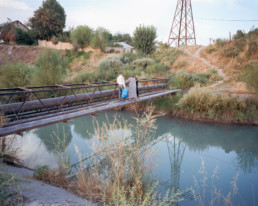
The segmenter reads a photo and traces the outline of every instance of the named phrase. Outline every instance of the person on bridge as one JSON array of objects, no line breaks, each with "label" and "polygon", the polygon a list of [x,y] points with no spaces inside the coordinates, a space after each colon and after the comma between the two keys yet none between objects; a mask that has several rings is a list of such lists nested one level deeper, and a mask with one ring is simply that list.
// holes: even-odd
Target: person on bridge
[{"label": "person on bridge", "polygon": [[123,78],[122,72],[120,72],[118,78],[117,76],[117,81],[119,92],[119,98],[121,101],[121,97],[122,89],[126,88],[125,83],[124,76]]},{"label": "person on bridge", "polygon": [[129,92],[128,96],[129,100],[134,99],[136,100],[137,98],[137,92],[136,79],[132,76],[134,75],[130,75],[130,78],[125,82],[128,83],[129,83]]}]

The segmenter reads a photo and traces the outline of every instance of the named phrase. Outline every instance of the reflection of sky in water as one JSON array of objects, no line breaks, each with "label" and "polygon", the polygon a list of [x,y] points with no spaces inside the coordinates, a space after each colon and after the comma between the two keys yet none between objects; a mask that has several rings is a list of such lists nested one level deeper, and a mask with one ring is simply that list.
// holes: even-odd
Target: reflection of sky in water
[{"label": "reflection of sky in water", "polygon": [[[230,191],[230,183],[238,171],[239,173],[238,188],[242,197],[237,197],[240,201],[242,205],[252,205],[253,201],[252,190],[252,184],[253,184],[255,195],[255,202],[258,202],[258,141],[257,137],[258,131],[258,127],[248,126],[209,124],[176,119],[162,118],[157,118],[157,126],[156,137],[153,141],[159,138],[163,137],[161,141],[157,141],[152,148],[154,155],[152,159],[154,162],[154,176],[158,178],[160,182],[159,190],[164,193],[175,184],[182,190],[194,186],[193,175],[199,180],[203,177],[198,172],[201,166],[201,159],[204,160],[208,179],[207,182],[210,185],[213,171],[218,165],[218,177],[215,181],[216,187],[220,188],[225,195]],[[49,165],[51,168],[56,167],[56,156],[48,134],[50,134],[57,130],[64,130],[67,134],[66,149],[70,155],[71,159],[71,164],[78,162],[78,156],[75,151],[75,145],[78,147],[83,157],[92,154],[92,145],[96,140],[96,133],[94,129],[93,116],[89,116],[73,120],[66,124],[60,123],[58,128],[55,126],[49,126],[26,133],[20,140],[22,147],[20,157],[24,160],[26,165],[33,168],[38,165]],[[132,117],[132,113],[124,112],[108,112],[108,118],[112,120],[114,114],[118,114],[117,117],[122,122],[124,117],[130,124],[135,125],[135,121]],[[111,136],[132,136],[131,130],[114,130],[109,132]],[[106,121],[105,114],[100,114],[96,118],[100,123]],[[185,200],[182,205],[196,205],[191,201]],[[90,137],[87,132],[91,133]],[[207,189],[209,192],[210,186]],[[148,143],[153,144],[154,142]]]},{"label": "reflection of sky in water", "polygon": [[38,166],[47,165],[51,168],[52,168],[56,167],[57,159],[55,154],[47,150],[46,147],[41,141],[33,132],[34,131],[31,131],[22,137],[18,138],[16,138],[16,143],[18,147],[20,145],[21,150],[20,148],[18,155],[24,162],[24,164],[30,168],[35,168]]}]

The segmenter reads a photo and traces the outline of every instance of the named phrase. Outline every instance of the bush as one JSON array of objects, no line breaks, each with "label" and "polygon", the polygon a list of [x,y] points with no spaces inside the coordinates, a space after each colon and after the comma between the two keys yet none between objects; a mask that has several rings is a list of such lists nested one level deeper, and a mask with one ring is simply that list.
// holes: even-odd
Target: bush
[{"label": "bush", "polygon": [[24,87],[29,85],[30,83],[33,70],[33,68],[32,67],[20,62],[16,62],[14,63],[8,63],[0,67],[0,87],[3,88],[11,88],[21,86],[19,87]]},{"label": "bush", "polygon": [[133,44],[137,51],[141,52],[145,54],[150,54],[154,52],[155,50],[155,40],[157,36],[156,32],[156,28],[153,26],[149,26],[139,25],[141,26],[137,27],[133,34]]},{"label": "bush", "polygon": [[81,49],[85,48],[89,46],[91,42],[93,37],[93,33],[92,29],[87,26],[79,26],[71,33],[71,37],[72,43],[75,48],[76,49],[81,48]]},{"label": "bush", "polygon": [[247,86],[252,87],[258,92],[258,60],[251,60],[244,65],[244,69],[241,74],[241,78],[245,83],[246,81]]},{"label": "bush", "polygon": [[257,40],[258,36],[258,28],[257,28],[253,30],[248,32],[247,37],[251,40]]},{"label": "bush", "polygon": [[17,44],[21,44],[30,45],[35,44],[36,40],[34,33],[31,31],[26,32],[19,28],[15,28],[15,36],[16,42]]},{"label": "bush", "polygon": [[152,74],[160,72],[164,72],[169,71],[169,68],[162,65],[163,64],[157,63],[155,64],[153,64],[146,67],[146,72]]},{"label": "bush", "polygon": [[34,74],[33,73],[32,84],[35,85],[53,85],[58,84],[62,82],[63,75],[65,72],[64,64],[65,64],[64,60],[61,58],[60,53],[56,51],[51,49],[47,49],[40,53],[37,60],[36,65],[35,63],[36,67]]},{"label": "bush", "polygon": [[245,36],[244,32],[240,30],[237,30],[237,32],[234,36],[233,39],[236,40],[244,38]]},{"label": "bush", "polygon": [[[223,115],[227,114],[231,115],[232,119],[238,122],[253,120],[256,116],[257,112],[257,107],[253,104],[247,104],[238,100],[236,97],[232,97],[228,95],[224,94],[214,94],[214,92],[205,88],[193,88],[179,100],[179,107],[184,111],[189,114],[194,114],[205,117],[210,119],[219,118],[223,118]],[[255,113],[251,115],[251,113]]]},{"label": "bush", "polygon": [[235,45],[240,51],[244,51],[242,50],[245,48],[246,44],[246,39],[242,38],[238,39],[236,39],[235,41]]},{"label": "bush", "polygon": [[173,86],[175,86],[177,88],[189,88],[193,86],[194,85],[193,76],[184,70],[178,70],[174,75],[171,80]]},{"label": "bush", "polygon": [[92,73],[82,73],[78,74],[73,80],[73,83],[88,83],[97,82],[96,76]]},{"label": "bush", "polygon": [[109,59],[105,59],[99,62],[98,69],[103,72],[110,71],[118,71],[121,66],[122,66],[122,62],[119,60],[115,58],[107,58]]},{"label": "bush", "polygon": [[137,59],[132,62],[132,66],[133,65],[137,67],[141,67],[145,68],[150,65],[155,64],[155,60],[150,58],[140,58],[142,59]]},{"label": "bush", "polygon": [[206,52],[210,54],[218,50],[212,45],[210,45],[206,48]]},{"label": "bush", "polygon": [[253,40],[249,42],[248,45],[248,49],[246,55],[248,58],[257,52],[258,50],[257,40]]},{"label": "bush", "polygon": [[174,48],[169,48],[167,49],[163,49],[159,51],[156,51],[153,55],[156,60],[160,61],[160,63],[161,63],[168,67],[171,67],[174,63],[178,57],[178,55],[179,57],[182,53],[183,52],[178,49]]},{"label": "bush", "polygon": [[239,49],[231,46],[228,47],[223,50],[223,54],[227,57],[235,57],[239,55],[240,51]]},{"label": "bush", "polygon": [[129,63],[133,62],[135,60],[141,56],[135,54],[131,52],[126,52],[122,55],[121,59],[122,63],[126,64]]},{"label": "bush", "polygon": [[224,39],[219,38],[217,39],[216,40],[216,44],[218,47],[222,47],[226,44],[226,40]]}]

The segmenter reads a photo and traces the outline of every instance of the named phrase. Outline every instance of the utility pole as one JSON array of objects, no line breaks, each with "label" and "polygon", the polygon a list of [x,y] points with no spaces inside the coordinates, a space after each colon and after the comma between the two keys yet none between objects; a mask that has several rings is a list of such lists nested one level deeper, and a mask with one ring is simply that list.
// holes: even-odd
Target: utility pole
[{"label": "utility pole", "polygon": [[196,40],[194,23],[192,9],[191,0],[178,0],[172,24],[170,31],[168,40],[168,44],[172,46],[178,47],[182,45],[196,45]]}]

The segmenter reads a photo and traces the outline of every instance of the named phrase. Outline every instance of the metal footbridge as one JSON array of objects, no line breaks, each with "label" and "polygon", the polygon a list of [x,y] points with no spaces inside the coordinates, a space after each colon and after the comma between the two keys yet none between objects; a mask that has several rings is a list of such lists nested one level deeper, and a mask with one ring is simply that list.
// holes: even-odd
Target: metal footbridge
[{"label": "metal footbridge", "polygon": [[5,89],[0,89],[0,137],[12,134],[21,134],[25,131],[44,126],[60,122],[66,122],[72,119],[101,112],[152,99],[167,95],[178,93],[178,90],[167,90],[169,79],[154,78],[156,79],[142,79],[138,81],[139,97],[135,100],[124,100],[120,101],[118,98],[119,91],[116,82],[87,83],[79,84],[69,84],[32,87],[21,87]]}]

